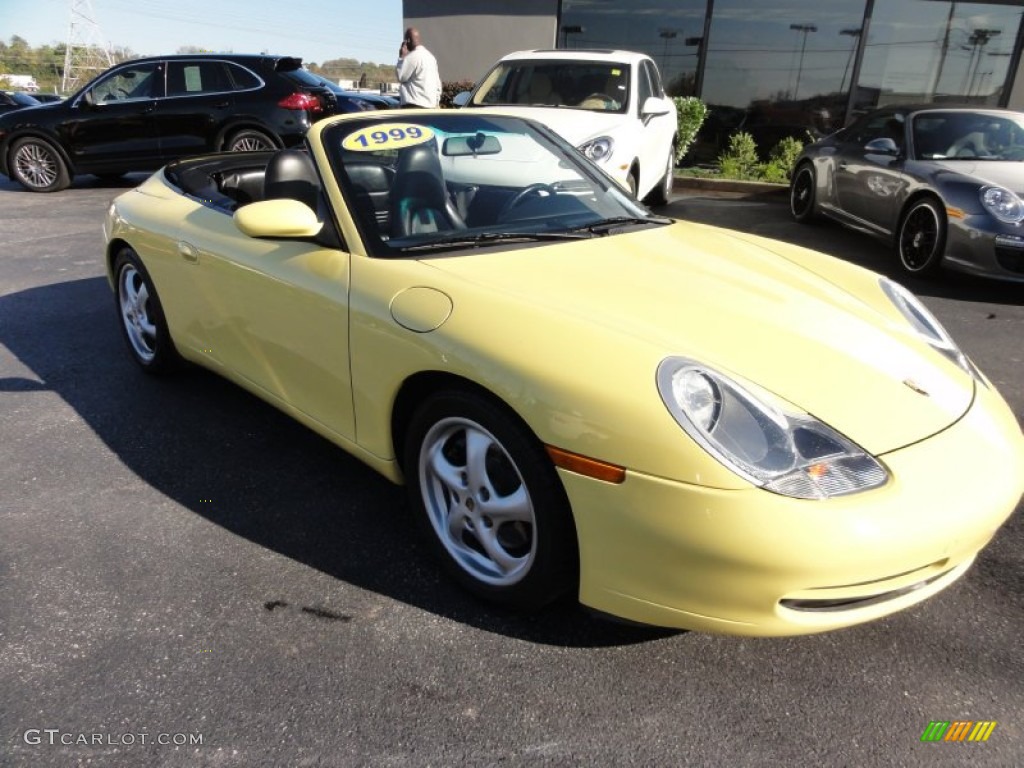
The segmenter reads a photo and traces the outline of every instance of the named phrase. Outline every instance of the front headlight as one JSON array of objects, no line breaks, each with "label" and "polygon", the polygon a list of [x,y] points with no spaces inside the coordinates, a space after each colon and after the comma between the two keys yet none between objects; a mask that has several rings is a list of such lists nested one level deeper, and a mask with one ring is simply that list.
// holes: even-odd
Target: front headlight
[{"label": "front headlight", "polygon": [[902,285],[882,276],[879,281],[881,289],[908,321],[913,329],[931,346],[972,376],[981,380],[977,370],[945,329],[921,301]]},{"label": "front headlight", "polygon": [[582,151],[586,157],[595,162],[602,162],[611,156],[614,145],[614,140],[610,137],[598,137],[579,146],[580,151]]},{"label": "front headlight", "polygon": [[671,356],[662,361],[657,372],[657,385],[662,399],[672,416],[693,439],[726,467],[755,485],[782,495],[804,499],[824,499],[864,491],[884,485],[889,474],[878,461],[848,439],[809,414],[784,411],[772,405],[721,373],[690,359]]},{"label": "front headlight", "polygon": [[983,187],[979,192],[980,199],[984,208],[998,220],[1007,223],[1018,223],[1024,220],[1024,202],[1013,192],[1004,188],[996,187]]}]

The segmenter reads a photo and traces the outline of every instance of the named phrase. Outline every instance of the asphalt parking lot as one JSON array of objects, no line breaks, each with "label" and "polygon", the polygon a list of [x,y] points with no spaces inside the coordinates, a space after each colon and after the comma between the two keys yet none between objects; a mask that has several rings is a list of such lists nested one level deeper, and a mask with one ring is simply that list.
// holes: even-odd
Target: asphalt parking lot
[{"label": "asphalt parking lot", "polygon": [[[931,601],[880,622],[818,637],[754,640],[635,628],[597,620],[570,604],[527,617],[481,605],[445,579],[411,531],[401,492],[338,449],[232,385],[196,369],[162,381],[138,373],[122,346],[102,265],[101,220],[109,200],[141,179],[135,175],[118,188],[83,178],[61,194],[33,195],[0,178],[0,588],[0,765],[259,766],[435,765],[1015,766],[1024,754],[1024,536],[1021,507],[963,580]],[[909,282],[1024,419],[1024,287],[953,278],[939,283]],[[794,225],[780,200],[682,196],[669,209],[676,215],[797,242],[896,276],[886,246],[831,225]],[[990,720],[999,723],[987,743],[921,743],[921,734],[931,720]]]}]

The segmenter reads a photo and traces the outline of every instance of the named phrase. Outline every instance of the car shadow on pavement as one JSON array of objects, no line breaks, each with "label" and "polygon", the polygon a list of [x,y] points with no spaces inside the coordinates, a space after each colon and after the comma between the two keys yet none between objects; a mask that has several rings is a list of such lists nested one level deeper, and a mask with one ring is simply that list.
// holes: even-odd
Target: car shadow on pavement
[{"label": "car shadow on pavement", "polygon": [[[451,581],[416,538],[402,490],[286,415],[220,377],[194,367],[162,379],[144,374],[130,361],[120,336],[111,291],[102,277],[37,287],[0,297],[0,343],[35,375],[0,378],[0,392],[53,391],[69,404],[120,461],[147,484],[194,513],[247,540],[358,587],[480,629],[541,644],[576,647],[599,647],[639,643],[674,635],[676,631],[632,626],[596,618],[568,599],[535,614],[524,614],[491,606],[468,595]],[[287,584],[278,593],[265,595],[260,608],[270,611],[287,606]]]}]

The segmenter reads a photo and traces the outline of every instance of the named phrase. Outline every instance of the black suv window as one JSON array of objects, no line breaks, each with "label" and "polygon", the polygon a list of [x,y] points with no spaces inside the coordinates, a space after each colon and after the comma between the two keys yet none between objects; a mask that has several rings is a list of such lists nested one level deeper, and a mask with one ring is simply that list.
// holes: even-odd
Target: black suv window
[{"label": "black suv window", "polygon": [[173,61],[168,63],[167,82],[167,96],[174,96],[197,95],[211,93],[222,93],[232,90],[232,85],[224,66],[221,62],[213,61]]},{"label": "black suv window", "polygon": [[243,67],[228,62],[227,66],[230,76],[233,81],[235,90],[249,90],[261,87],[262,81],[254,73]]},{"label": "black suv window", "polygon": [[164,95],[161,79],[158,75],[159,65],[152,63],[122,67],[92,88],[91,93],[95,103],[155,98]]}]

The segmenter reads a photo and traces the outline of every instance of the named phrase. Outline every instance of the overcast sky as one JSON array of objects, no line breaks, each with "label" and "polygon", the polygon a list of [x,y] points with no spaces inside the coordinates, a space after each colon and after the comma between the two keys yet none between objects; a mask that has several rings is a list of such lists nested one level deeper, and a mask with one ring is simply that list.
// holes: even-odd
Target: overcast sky
[{"label": "overcast sky", "polygon": [[[344,57],[379,63],[391,63],[396,57],[402,34],[402,0],[374,0],[365,3],[354,0],[178,0],[90,0],[104,44],[128,48],[140,55],[170,54],[182,46],[195,46],[213,51],[244,53],[265,51],[302,57],[306,63]],[[33,46],[67,41],[72,0],[0,0],[0,38],[6,42],[14,35],[22,36]]]}]

